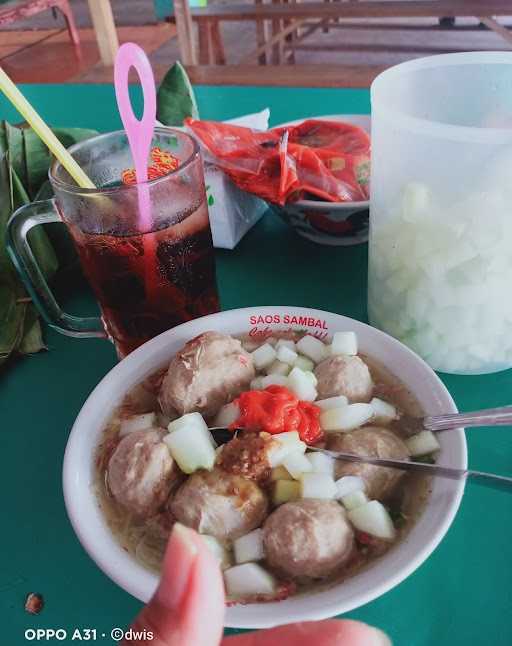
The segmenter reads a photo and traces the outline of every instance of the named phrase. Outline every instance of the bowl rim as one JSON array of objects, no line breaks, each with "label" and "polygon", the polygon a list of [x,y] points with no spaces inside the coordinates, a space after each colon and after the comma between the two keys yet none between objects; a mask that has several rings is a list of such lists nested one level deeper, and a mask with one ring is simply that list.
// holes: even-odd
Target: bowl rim
[{"label": "bowl rim", "polygon": [[[256,306],[228,310],[190,321],[165,332],[144,344],[112,368],[97,385],[86,400],[75,421],[68,439],[63,462],[63,488],[66,511],[76,535],[86,552],[105,574],[123,589],[142,601],[148,600],[157,584],[158,577],[141,566],[123,550],[108,528],[92,487],[94,452],[102,429],[91,429],[89,418],[93,417],[96,405],[117,382],[124,394],[133,386],[165,362],[155,360],[163,354],[161,350],[175,337],[180,343],[207,329],[215,329],[215,321],[234,316],[264,315],[278,312],[323,317],[334,320],[338,329],[364,330],[374,342],[385,343],[399,356],[422,373],[422,382],[429,382],[425,392],[435,389],[435,399],[446,413],[457,412],[457,408],[449,392],[436,374],[418,355],[398,341],[383,332],[364,323],[339,314],[311,308],[279,306]],[[421,515],[407,536],[381,558],[376,560],[368,570],[364,569],[342,583],[317,593],[293,596],[286,601],[233,606],[226,609],[225,626],[236,628],[265,628],[295,621],[325,619],[357,608],[375,599],[400,583],[424,562],[441,541],[454,519],[460,504],[466,481],[443,481],[448,493],[441,497],[443,513],[436,515],[433,500],[435,486],[440,479],[433,484],[433,491]],[[455,443],[456,467],[467,468],[467,447],[463,429],[450,432],[449,441]],[[419,548],[409,548],[410,558],[404,556],[411,542],[410,538],[430,510],[435,529],[429,537],[420,536]],[[348,584],[361,589],[347,600],[341,602],[335,591]],[[368,571],[378,571],[378,584],[366,585],[364,581]],[[94,442],[85,465],[81,458],[81,453],[92,437]],[[138,375],[137,379],[126,385],[129,373]],[[87,513],[92,513],[98,526],[92,525]],[[107,412],[106,419],[118,402],[118,398]],[[98,541],[97,531],[101,531],[104,542]]]},{"label": "bowl rim", "polygon": [[[291,206],[323,211],[327,209],[331,211],[340,210],[361,210],[369,208],[370,200],[345,202],[329,202],[317,200],[301,200],[279,208],[284,208]],[[344,120],[349,123],[353,120],[360,120],[367,121],[371,131],[371,114],[352,114],[336,114],[306,117],[287,121],[271,127],[276,128],[294,125],[308,119],[342,121]]]}]

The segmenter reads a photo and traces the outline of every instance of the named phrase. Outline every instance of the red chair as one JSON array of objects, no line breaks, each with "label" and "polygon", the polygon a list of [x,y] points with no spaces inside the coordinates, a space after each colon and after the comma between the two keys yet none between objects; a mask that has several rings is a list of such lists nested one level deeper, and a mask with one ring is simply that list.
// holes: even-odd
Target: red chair
[{"label": "red chair", "polygon": [[65,19],[70,38],[74,45],[78,45],[80,41],[79,36],[74,19],[73,13],[68,0],[16,0],[5,4],[0,4],[0,28],[15,21],[25,19],[49,9],[58,9],[63,15]]}]

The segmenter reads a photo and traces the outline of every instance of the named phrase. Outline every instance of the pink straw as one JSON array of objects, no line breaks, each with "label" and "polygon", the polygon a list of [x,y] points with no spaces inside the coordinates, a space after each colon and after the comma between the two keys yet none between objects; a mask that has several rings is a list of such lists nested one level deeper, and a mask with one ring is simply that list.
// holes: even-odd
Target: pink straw
[{"label": "pink straw", "polygon": [[[152,222],[149,189],[146,184],[148,177],[148,162],[156,117],[156,94],[154,77],[150,63],[144,51],[134,43],[125,43],[119,49],[116,57],[114,73],[115,89],[119,112],[125,129],[130,147],[135,168],[137,183],[139,215],[139,227],[141,234],[152,230]],[[128,75],[132,67],[136,70],[143,90],[144,107],[142,119],[138,120],[133,111],[129,94]]]}]

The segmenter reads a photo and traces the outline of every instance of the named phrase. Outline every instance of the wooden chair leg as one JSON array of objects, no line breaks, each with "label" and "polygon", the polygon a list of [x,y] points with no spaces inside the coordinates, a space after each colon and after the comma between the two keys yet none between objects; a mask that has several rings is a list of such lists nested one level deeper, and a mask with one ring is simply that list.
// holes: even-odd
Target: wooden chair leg
[{"label": "wooden chair leg", "polygon": [[[256,20],[256,36],[257,46],[260,47],[264,45],[266,41],[266,26],[264,20]],[[258,63],[261,65],[266,65],[267,61],[266,53],[262,53],[258,58]],[[255,5],[264,5],[264,0],[255,0]]]},{"label": "wooden chair leg", "polygon": [[210,22],[210,40],[213,52],[213,57],[215,65],[226,65],[226,59],[223,41],[220,29],[220,20],[214,20]]},{"label": "wooden chair leg", "polygon": [[210,21],[204,21],[202,20],[198,22],[199,59],[199,64],[204,65],[210,65],[212,62],[211,41],[210,34]]},{"label": "wooden chair leg", "polygon": [[174,13],[176,25],[180,54],[183,64],[188,65],[197,65],[198,56],[195,41],[194,30],[188,0],[174,0]]},{"label": "wooden chair leg", "polygon": [[80,37],[76,25],[73,12],[68,0],[59,0],[58,8],[63,15],[65,20],[71,41],[76,46],[80,45]]},{"label": "wooden chair leg", "polygon": [[[328,33],[329,31],[329,27],[327,22],[323,27],[322,29],[323,33]],[[324,0],[325,3],[328,3],[332,0]]]},{"label": "wooden chair leg", "polygon": [[[281,64],[281,59],[282,45],[280,40],[272,47],[272,64],[277,65]],[[281,21],[278,19],[274,19],[271,24],[272,28],[271,32],[273,37],[278,34],[281,30]],[[281,0],[272,0],[272,4],[279,4]]]}]

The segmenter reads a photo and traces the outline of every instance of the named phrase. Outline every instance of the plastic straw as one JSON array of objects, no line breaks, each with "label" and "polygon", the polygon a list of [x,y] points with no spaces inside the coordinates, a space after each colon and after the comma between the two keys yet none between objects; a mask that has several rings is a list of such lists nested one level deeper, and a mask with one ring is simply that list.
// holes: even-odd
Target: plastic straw
[{"label": "plastic straw", "polygon": [[1,67],[0,68],[0,88],[45,144],[75,181],[82,188],[95,189],[96,187],[86,174],[69,153],[36,111]]}]

